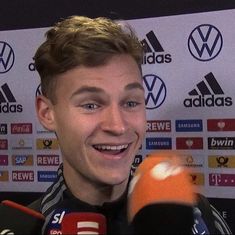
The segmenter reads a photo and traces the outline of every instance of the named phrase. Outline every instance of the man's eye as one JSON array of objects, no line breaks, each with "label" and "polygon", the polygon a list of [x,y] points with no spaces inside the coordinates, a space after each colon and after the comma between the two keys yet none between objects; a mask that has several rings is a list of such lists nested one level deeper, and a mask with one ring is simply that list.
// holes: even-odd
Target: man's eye
[{"label": "man's eye", "polygon": [[126,107],[131,108],[135,107],[140,103],[133,101],[128,101],[125,105]]},{"label": "man's eye", "polygon": [[93,110],[98,108],[100,107],[96,104],[92,103],[88,103],[81,106],[81,107],[88,110]]}]

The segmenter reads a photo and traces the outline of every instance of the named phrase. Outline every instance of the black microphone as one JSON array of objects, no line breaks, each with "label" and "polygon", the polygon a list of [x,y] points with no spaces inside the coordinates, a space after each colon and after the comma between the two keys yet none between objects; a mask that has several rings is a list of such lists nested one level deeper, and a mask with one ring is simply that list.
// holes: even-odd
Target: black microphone
[{"label": "black microphone", "polygon": [[1,202],[0,207],[0,233],[1,235],[5,234],[10,235],[36,235],[41,233],[41,229],[44,223],[45,218],[42,214],[31,209],[14,202],[7,200],[5,200]]},{"label": "black microphone", "polygon": [[190,180],[189,172],[183,168],[174,152],[168,152],[170,153],[153,154],[149,155],[138,167],[132,180],[129,187],[128,208],[128,218],[133,234],[153,234],[157,235],[168,234],[192,234],[192,229],[194,222],[193,208],[196,202],[193,186]]},{"label": "black microphone", "polygon": [[62,221],[61,228],[62,235],[63,234],[81,234],[85,235],[85,234],[89,235],[93,234],[102,235],[106,234],[106,220],[105,216],[99,213],[89,212],[72,212],[74,213],[69,213],[65,215]]}]

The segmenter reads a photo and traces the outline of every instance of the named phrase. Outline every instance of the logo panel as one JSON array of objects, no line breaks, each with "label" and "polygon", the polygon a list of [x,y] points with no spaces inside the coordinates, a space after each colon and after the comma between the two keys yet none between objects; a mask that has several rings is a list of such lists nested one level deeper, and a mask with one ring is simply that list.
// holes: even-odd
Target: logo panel
[{"label": "logo panel", "polygon": [[7,135],[8,132],[7,127],[7,123],[0,123],[0,135]]},{"label": "logo panel", "polygon": [[235,137],[208,137],[208,149],[219,149],[224,150],[235,149]]},{"label": "logo panel", "polygon": [[203,149],[203,138],[199,137],[177,137],[176,140],[176,149]]},{"label": "logo panel", "polygon": [[235,174],[222,174],[216,173],[213,173],[209,174],[209,185],[212,186],[227,186],[231,187],[232,185],[234,188],[235,184]]},{"label": "logo panel", "polygon": [[58,166],[60,164],[60,160],[59,155],[37,155],[37,165],[40,166]]},{"label": "logo panel", "polygon": [[12,155],[12,165],[17,166],[32,166],[33,164],[33,155]]},{"label": "logo panel", "polygon": [[7,166],[8,164],[8,155],[0,155],[0,166]]},{"label": "logo panel", "polygon": [[32,171],[12,171],[12,181],[15,182],[33,182],[34,180],[34,172]]},{"label": "logo panel", "polygon": [[32,134],[32,123],[12,123],[11,126],[11,134]]},{"label": "logo panel", "polygon": [[12,67],[13,66],[15,57],[14,52],[12,48],[8,43],[1,41],[0,42],[0,73],[5,73],[9,71]]},{"label": "logo panel", "polygon": [[234,156],[226,155],[212,155],[208,156],[208,166],[211,168],[235,168],[235,154]]},{"label": "logo panel", "polygon": [[207,122],[207,130],[210,131],[235,131],[235,119],[208,119]]},{"label": "logo panel", "polygon": [[7,150],[8,148],[8,140],[6,139],[0,139],[0,150]]},{"label": "logo panel", "polygon": [[201,186],[205,184],[205,177],[203,173],[190,173],[192,183],[195,185],[201,185]]},{"label": "logo panel", "polygon": [[171,121],[169,120],[148,120],[147,123],[147,130],[145,131],[150,132],[171,132]]},{"label": "logo panel", "polygon": [[36,140],[36,145],[38,150],[54,150],[59,149],[59,147],[58,140],[55,138],[41,138]]},{"label": "logo panel", "polygon": [[192,56],[196,59],[200,61],[209,61],[215,58],[220,52],[222,48],[223,44],[223,40],[222,36],[220,32],[215,26],[208,24],[204,24],[197,26],[191,33],[188,39],[188,48]]},{"label": "logo panel", "polygon": [[11,142],[11,148],[15,150],[26,150],[33,149],[33,140],[30,138],[15,138],[13,139],[12,137]]},{"label": "logo panel", "polygon": [[9,181],[9,172],[4,170],[2,170],[4,171],[0,170],[0,182],[4,182]]},{"label": "logo panel", "polygon": [[203,129],[203,124],[201,119],[194,119],[190,120],[176,120],[175,123],[176,132],[201,132]]},{"label": "logo panel", "polygon": [[146,149],[172,149],[172,140],[171,138],[163,137],[161,138],[146,138]]},{"label": "logo panel", "polygon": [[38,182],[54,182],[56,180],[57,176],[57,172],[55,171],[38,171],[37,174],[38,178]]}]

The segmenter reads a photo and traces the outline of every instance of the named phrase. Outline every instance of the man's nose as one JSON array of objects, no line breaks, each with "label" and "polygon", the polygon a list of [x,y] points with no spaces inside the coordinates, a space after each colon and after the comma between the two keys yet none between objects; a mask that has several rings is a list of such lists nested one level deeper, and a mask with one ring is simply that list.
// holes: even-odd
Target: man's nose
[{"label": "man's nose", "polygon": [[108,108],[107,108],[103,114],[102,129],[107,132],[109,132],[116,135],[120,135],[124,133],[127,129],[127,124],[125,120],[125,114],[124,112],[119,105],[113,105]]}]

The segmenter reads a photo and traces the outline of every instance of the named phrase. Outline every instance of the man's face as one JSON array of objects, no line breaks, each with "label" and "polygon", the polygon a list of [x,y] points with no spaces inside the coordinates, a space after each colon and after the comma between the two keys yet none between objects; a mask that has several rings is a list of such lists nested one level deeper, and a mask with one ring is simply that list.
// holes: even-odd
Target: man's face
[{"label": "man's face", "polygon": [[146,129],[146,124],[144,92],[142,85],[142,76],[136,63],[130,56],[124,55],[115,56],[105,65],[97,67],[78,67],[58,76],[56,87],[56,104],[52,105],[53,121],[53,129],[57,134],[62,154],[65,174],[69,177],[81,179],[100,184],[111,185],[115,185],[127,182],[129,176],[130,168],[136,153],[141,145]]}]

